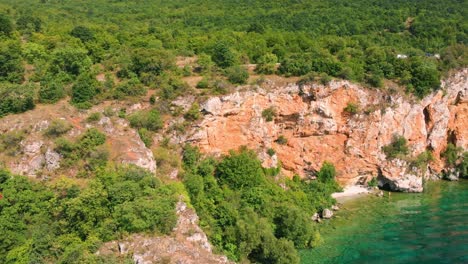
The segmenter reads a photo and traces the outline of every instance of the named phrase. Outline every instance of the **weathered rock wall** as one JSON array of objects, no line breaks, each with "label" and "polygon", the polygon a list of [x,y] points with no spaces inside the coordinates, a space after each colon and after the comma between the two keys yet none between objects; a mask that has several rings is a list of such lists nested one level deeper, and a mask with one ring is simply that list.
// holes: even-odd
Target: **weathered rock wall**
[{"label": "weathered rock wall", "polygon": [[[436,159],[428,168],[428,173],[434,174],[440,172],[444,165],[439,156],[449,141],[467,150],[468,144],[467,124],[468,120],[468,68],[458,72],[443,82],[441,90],[433,93],[419,101],[399,93],[365,88],[347,81],[334,81],[326,86],[316,84],[306,85],[289,84],[281,87],[269,86],[243,92],[238,92],[225,96],[211,98],[202,105],[202,110],[205,114],[203,121],[195,127],[187,140],[197,145],[205,152],[213,154],[223,154],[244,145],[257,151],[265,166],[276,166],[277,160],[281,161],[284,173],[291,176],[295,174],[305,177],[312,175],[319,169],[324,161],[333,162],[337,168],[339,181],[344,184],[352,184],[380,174],[381,185],[388,181],[393,182],[392,188],[396,190],[415,192],[422,191],[422,183],[421,172],[408,170],[408,161],[387,161],[381,147],[391,143],[393,135],[402,135],[407,139],[410,147],[410,156],[415,156],[427,150],[431,150]],[[273,106],[277,114],[272,122],[267,122],[262,116],[262,111]],[[350,102],[359,105],[359,111],[354,115],[344,110]],[[275,142],[282,134],[287,140],[286,145]],[[266,152],[270,147],[277,153],[271,158]],[[394,182],[400,178],[402,182]]]}]

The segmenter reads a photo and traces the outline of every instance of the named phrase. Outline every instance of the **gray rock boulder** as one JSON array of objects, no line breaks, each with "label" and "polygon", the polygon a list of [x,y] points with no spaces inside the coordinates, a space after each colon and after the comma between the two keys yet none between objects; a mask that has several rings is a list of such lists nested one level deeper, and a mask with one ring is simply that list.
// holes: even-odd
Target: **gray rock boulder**
[{"label": "gray rock boulder", "polygon": [[333,217],[333,211],[329,209],[324,209],[322,212],[322,218],[327,219],[329,219]]}]

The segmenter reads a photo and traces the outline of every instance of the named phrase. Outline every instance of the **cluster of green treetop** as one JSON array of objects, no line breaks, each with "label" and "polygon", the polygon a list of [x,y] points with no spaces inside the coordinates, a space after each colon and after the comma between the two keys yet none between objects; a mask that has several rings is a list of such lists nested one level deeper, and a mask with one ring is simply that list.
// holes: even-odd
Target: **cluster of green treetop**
[{"label": "cluster of green treetop", "polygon": [[[171,99],[183,93],[188,87],[180,77],[196,73],[206,77],[200,84],[200,88],[224,88],[218,79],[225,74],[231,82],[241,83],[246,81],[246,71],[238,65],[257,64],[258,74],[278,74],[288,76],[298,76],[314,73],[366,83],[381,88],[384,79],[391,79],[407,87],[407,91],[421,97],[439,87],[439,79],[447,70],[465,66],[467,62],[466,47],[467,38],[466,7],[464,1],[406,1],[402,0],[392,1],[358,0],[354,1],[329,0],[309,1],[288,0],[260,1],[209,0],[139,1],[97,0],[93,1],[41,0],[5,0],[0,3],[0,83],[0,94],[3,99],[0,105],[0,116],[12,112],[20,112],[32,108],[36,102],[52,103],[69,94],[77,106],[86,107],[103,99],[143,95],[147,88],[157,89],[163,99]],[[198,68],[179,69],[175,65],[175,56],[191,56],[198,56]],[[95,80],[96,73],[104,73],[106,82],[100,83]],[[120,78],[117,86],[114,77],[115,73]]]}]

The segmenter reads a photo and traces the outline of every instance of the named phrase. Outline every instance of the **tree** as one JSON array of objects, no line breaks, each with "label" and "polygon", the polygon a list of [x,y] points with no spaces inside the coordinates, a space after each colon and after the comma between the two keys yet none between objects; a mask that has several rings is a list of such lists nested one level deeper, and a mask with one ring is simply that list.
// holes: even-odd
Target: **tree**
[{"label": "tree", "polygon": [[82,42],[87,42],[91,41],[95,39],[93,31],[87,27],[83,26],[75,26],[70,33],[73,37],[79,38]]},{"label": "tree", "polygon": [[16,24],[18,30],[21,30],[29,32],[40,32],[42,28],[42,21],[40,18],[25,14],[26,15],[22,15],[17,19]]},{"label": "tree", "polygon": [[77,79],[76,83],[73,85],[72,90],[72,103],[76,104],[85,103],[89,103],[99,92],[98,86],[99,84],[96,80],[92,75],[88,73],[85,73],[80,75]]},{"label": "tree", "polygon": [[0,81],[6,81],[10,82],[19,83],[23,80],[24,68],[22,63],[21,52],[21,48],[19,42],[10,40],[0,40]]},{"label": "tree", "polygon": [[219,42],[213,47],[212,54],[212,59],[219,67],[226,68],[233,66],[236,62],[236,57],[227,44]]},{"label": "tree", "polygon": [[245,84],[247,81],[249,77],[249,75],[248,71],[244,68],[240,66],[234,66],[227,69],[226,70],[226,75],[231,83],[238,84]]},{"label": "tree", "polygon": [[68,47],[66,48],[57,49],[52,53],[52,57],[50,65],[50,69],[52,73],[57,74],[60,72],[64,72],[73,76],[77,76],[88,71],[92,63],[91,59],[87,55],[87,51],[82,49]]},{"label": "tree", "polygon": [[13,24],[8,16],[4,14],[0,14],[0,35],[5,35],[9,36],[13,31]]},{"label": "tree", "polygon": [[241,189],[245,187],[248,188],[257,186],[263,183],[263,177],[262,179],[263,171],[260,162],[253,151],[245,149],[242,149],[237,152],[231,151],[229,155],[223,158],[223,159],[216,169],[216,176],[219,180],[221,184],[225,184],[234,189]]},{"label": "tree", "polygon": [[320,170],[317,174],[317,178],[320,179],[318,180],[325,183],[334,181],[336,174],[336,170],[333,164],[329,162],[325,161],[327,162],[324,162]]},{"label": "tree", "polygon": [[259,61],[255,70],[256,70],[257,73],[264,74],[272,74],[275,72],[276,68],[276,64],[278,61],[277,55],[269,53],[260,57]]},{"label": "tree", "polygon": [[65,95],[63,84],[56,80],[50,79],[46,79],[48,80],[41,81],[41,82],[38,95],[39,95],[39,101],[42,103],[55,103],[64,97]]}]

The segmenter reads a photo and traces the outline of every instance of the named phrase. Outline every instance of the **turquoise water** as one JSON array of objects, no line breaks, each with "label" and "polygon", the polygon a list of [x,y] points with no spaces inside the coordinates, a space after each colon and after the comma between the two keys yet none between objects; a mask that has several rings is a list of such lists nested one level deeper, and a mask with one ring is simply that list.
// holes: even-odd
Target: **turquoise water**
[{"label": "turquoise water", "polygon": [[344,203],[336,218],[321,225],[321,232],[324,243],[315,249],[302,251],[301,256],[302,263],[388,263],[396,264],[401,263],[468,263],[468,181],[452,182],[440,182],[428,183],[423,194],[411,194],[393,193],[390,197],[386,196],[382,198],[371,196],[357,198]]}]

